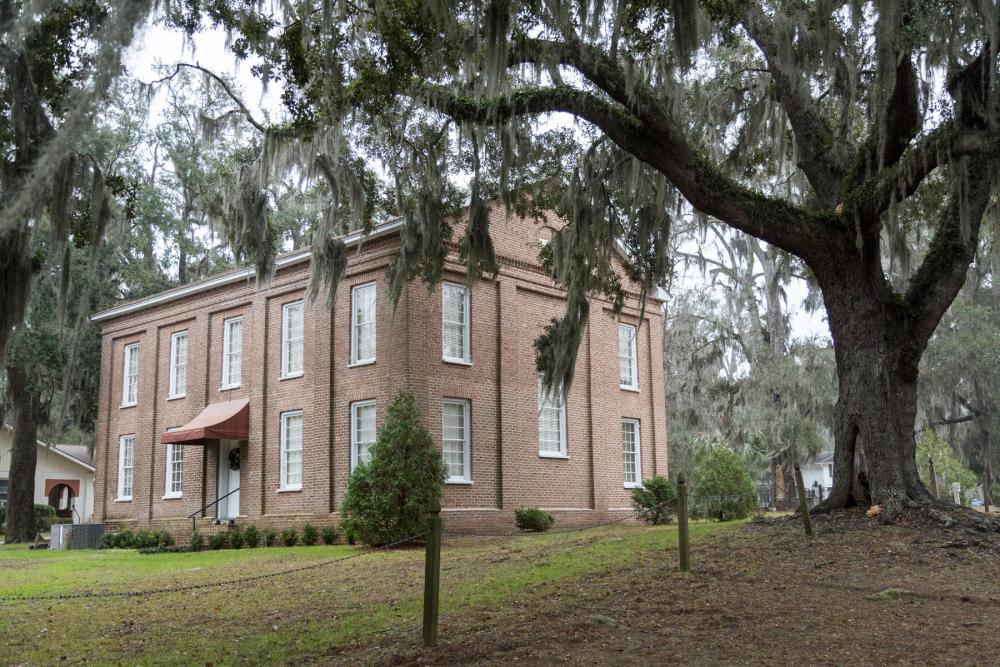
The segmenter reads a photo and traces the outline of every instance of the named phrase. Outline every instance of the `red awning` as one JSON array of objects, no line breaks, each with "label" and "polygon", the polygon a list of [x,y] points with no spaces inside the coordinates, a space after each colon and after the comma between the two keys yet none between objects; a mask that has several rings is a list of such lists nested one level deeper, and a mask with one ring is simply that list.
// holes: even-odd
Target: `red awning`
[{"label": "red awning", "polygon": [[249,399],[242,399],[212,404],[205,407],[200,414],[187,424],[178,429],[165,432],[161,435],[161,444],[205,444],[205,440],[237,440],[244,441],[248,439],[249,423]]}]

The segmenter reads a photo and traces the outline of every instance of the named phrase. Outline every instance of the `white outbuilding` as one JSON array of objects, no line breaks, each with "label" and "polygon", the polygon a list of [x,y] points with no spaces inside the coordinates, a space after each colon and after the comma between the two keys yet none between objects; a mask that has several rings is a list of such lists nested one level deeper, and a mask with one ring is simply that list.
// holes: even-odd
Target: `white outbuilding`
[{"label": "white outbuilding", "polygon": [[[95,471],[92,456],[84,445],[49,445],[37,440],[38,452],[35,479],[34,504],[49,504],[55,508],[58,517],[71,518],[73,523],[90,523],[93,514]],[[14,432],[10,426],[5,424],[0,427],[0,505],[7,502],[9,490],[9,473]]]}]

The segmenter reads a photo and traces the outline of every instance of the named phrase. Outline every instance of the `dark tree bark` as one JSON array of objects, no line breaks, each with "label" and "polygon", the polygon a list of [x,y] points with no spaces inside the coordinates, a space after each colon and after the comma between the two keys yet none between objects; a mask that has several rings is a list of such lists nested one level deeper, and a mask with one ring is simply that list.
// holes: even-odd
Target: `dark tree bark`
[{"label": "dark tree bark", "polygon": [[34,491],[37,456],[37,421],[38,399],[36,392],[31,387],[24,369],[8,365],[7,373],[11,399],[10,417],[14,432],[10,467],[6,543],[12,543],[33,541],[36,536],[34,513]]}]

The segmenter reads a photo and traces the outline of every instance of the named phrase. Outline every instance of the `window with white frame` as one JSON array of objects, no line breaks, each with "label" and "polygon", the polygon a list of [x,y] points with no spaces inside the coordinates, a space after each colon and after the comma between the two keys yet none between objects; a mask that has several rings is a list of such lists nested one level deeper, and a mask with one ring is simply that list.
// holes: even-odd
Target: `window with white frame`
[{"label": "window with white frame", "polygon": [[176,444],[167,444],[166,449],[166,461],[165,498],[180,498],[182,494],[183,468],[184,449],[182,445]]},{"label": "window with white frame", "polygon": [[131,500],[133,492],[134,450],[134,445],[135,439],[134,435],[123,435],[120,438],[117,500]]},{"label": "window with white frame", "polygon": [[467,483],[471,481],[469,401],[460,399],[445,399],[443,402],[442,419],[443,456],[448,475],[447,483]]},{"label": "window with white frame", "polygon": [[370,458],[370,447],[375,443],[377,435],[376,424],[376,402],[372,400],[354,402],[351,406],[351,471],[360,463],[367,463]]},{"label": "window with white frame", "polygon": [[630,488],[641,486],[640,425],[639,419],[622,419],[621,429],[623,458],[624,486]]},{"label": "window with white frame", "polygon": [[442,353],[444,361],[463,363],[471,363],[469,312],[470,298],[469,291],[466,286],[450,283],[444,283],[442,287]]},{"label": "window with white frame", "polygon": [[122,405],[122,407],[137,405],[139,369],[139,344],[136,343],[125,346],[124,351]]},{"label": "window with white frame", "polygon": [[626,324],[619,324],[619,349],[620,371],[620,387],[628,389],[638,389],[638,382],[636,340],[636,327]]},{"label": "window with white frame", "polygon": [[283,378],[300,377],[303,373],[304,335],[304,302],[300,300],[295,302],[285,304],[282,309],[282,349],[281,374]]},{"label": "window with white frame", "polygon": [[351,364],[371,363],[375,361],[376,353],[376,283],[370,283],[352,288]]},{"label": "window with white frame", "polygon": [[538,407],[539,455],[545,457],[563,457],[567,456],[565,401],[564,391],[562,387],[556,390],[550,390],[545,387],[540,376],[539,380]]},{"label": "window with white frame", "polygon": [[180,398],[186,395],[187,340],[188,336],[186,331],[172,333],[170,347],[170,365],[168,398]]},{"label": "window with white frame", "polygon": [[224,331],[223,346],[222,389],[236,388],[240,386],[241,382],[242,356],[243,328],[243,317],[238,317],[225,320],[223,325]]},{"label": "window with white frame", "polygon": [[280,484],[282,490],[298,490],[302,488],[302,456],[303,434],[303,411],[290,411],[281,414],[280,453]]}]

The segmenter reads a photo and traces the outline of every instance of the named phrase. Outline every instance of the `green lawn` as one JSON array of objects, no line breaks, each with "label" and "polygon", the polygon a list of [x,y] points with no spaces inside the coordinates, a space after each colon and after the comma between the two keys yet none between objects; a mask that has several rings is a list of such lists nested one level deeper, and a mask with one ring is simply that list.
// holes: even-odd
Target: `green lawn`
[{"label": "green lawn", "polygon": [[[92,663],[135,664],[298,662],[367,662],[375,659],[365,647],[388,642],[408,647],[417,644],[423,580],[423,550],[405,549],[379,553],[247,584],[131,598],[97,598],[36,602],[0,602],[0,630],[7,646],[4,657],[17,664]],[[481,614],[493,614],[558,590],[562,582],[617,568],[652,552],[662,551],[665,562],[676,563],[676,528],[612,526],[583,532],[500,539],[446,538],[442,561],[442,642],[472,633]],[[357,552],[345,545],[172,554],[140,555],[134,551],[28,551],[23,547],[0,548],[0,597],[102,590],[124,591],[223,580],[282,570]],[[691,539],[734,525],[694,524]],[[69,649],[86,645],[84,652]]]}]

